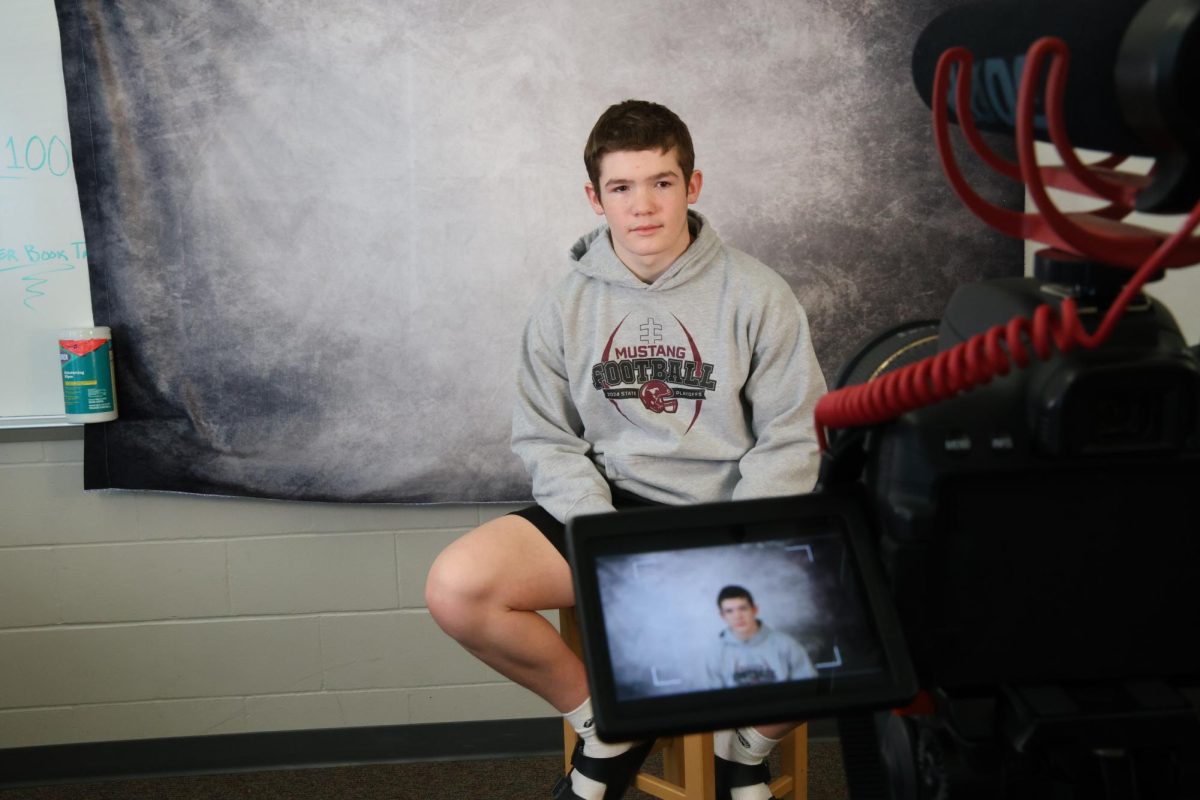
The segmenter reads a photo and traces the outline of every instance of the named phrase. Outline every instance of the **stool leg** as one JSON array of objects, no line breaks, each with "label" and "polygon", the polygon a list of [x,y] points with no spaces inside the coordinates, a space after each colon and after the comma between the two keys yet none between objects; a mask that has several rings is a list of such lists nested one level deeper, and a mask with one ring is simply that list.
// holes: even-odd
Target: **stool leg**
[{"label": "stool leg", "polygon": [[683,748],[685,752],[684,761],[684,784],[687,788],[687,800],[715,800],[715,770],[712,733],[688,735],[684,737]]},{"label": "stool leg", "polygon": [[807,800],[808,768],[807,725],[802,723],[781,742],[781,772],[785,775],[790,775],[793,779],[791,789],[778,796],[780,800]]},{"label": "stool leg", "polygon": [[663,770],[663,779],[671,783],[680,786],[684,786],[684,775],[685,753],[683,747],[683,736],[669,738],[661,751]]},{"label": "stool leg", "polygon": [[564,718],[563,722],[564,732],[564,773],[568,772],[571,767],[571,758],[578,738],[576,733],[568,721]]},{"label": "stool leg", "polygon": [[[564,608],[558,610],[558,616],[560,635],[576,655],[582,653],[581,635],[573,608]],[[577,735],[569,722],[564,717],[564,772],[569,771],[572,753],[576,745]]]},{"label": "stool leg", "polygon": [[672,737],[664,742],[661,752],[663,763],[663,777],[659,778],[651,773],[640,772],[635,783],[638,789],[654,797],[664,800],[716,800],[712,734],[706,733]]}]

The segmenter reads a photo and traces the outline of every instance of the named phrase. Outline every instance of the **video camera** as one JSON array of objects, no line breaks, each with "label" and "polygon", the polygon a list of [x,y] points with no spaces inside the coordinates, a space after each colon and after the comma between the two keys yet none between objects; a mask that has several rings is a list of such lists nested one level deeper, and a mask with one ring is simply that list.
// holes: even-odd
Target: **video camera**
[{"label": "video camera", "polygon": [[[926,28],[914,53],[914,76],[932,108],[943,165],[963,202],[1000,230],[1051,245],[1036,255],[1034,276],[960,287],[940,320],[906,323],[874,337],[844,366],[818,414],[825,447],[819,488],[811,495],[577,518],[567,529],[597,728],[605,737],[622,738],[785,720],[838,716],[851,798],[1200,798],[1200,362],[1165,305],[1138,290],[1166,269],[1200,262],[1200,238],[1188,236],[1200,217],[1200,1],[1059,2],[1048,9],[1023,1],[956,7]],[[722,672],[711,634],[721,584],[753,587],[755,613],[805,649],[812,668],[771,683],[737,683]],[[962,182],[945,134],[951,115],[984,160],[1025,180],[1040,215],[991,208]],[[1116,157],[1085,168],[1065,138],[1065,118],[1084,144],[1157,159],[1149,177],[1121,174]],[[1148,211],[1191,211],[1183,229],[1170,238],[1121,221],[1135,207]],[[1020,163],[1005,165],[981,141],[973,118],[1017,134]],[[1047,184],[1089,193],[1109,203],[1099,211],[1064,215],[1048,200]],[[1081,106],[1063,102],[1067,53],[1074,57],[1088,99]],[[1065,164],[1053,170],[1036,164],[1034,138],[1054,142]],[[1021,83],[1019,99],[1001,90],[1004,75]],[[1046,76],[1045,100],[1037,100],[1036,84]]]}]

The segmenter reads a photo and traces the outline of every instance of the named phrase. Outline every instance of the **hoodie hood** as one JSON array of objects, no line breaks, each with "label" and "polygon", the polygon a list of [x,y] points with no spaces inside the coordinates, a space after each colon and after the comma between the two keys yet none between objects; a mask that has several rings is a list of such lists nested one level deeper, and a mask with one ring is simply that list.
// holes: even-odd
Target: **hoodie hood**
[{"label": "hoodie hood", "polygon": [[604,224],[579,239],[571,248],[569,256],[573,267],[583,275],[615,285],[643,291],[665,291],[685,283],[700,273],[711,263],[713,255],[720,246],[720,240],[708,221],[696,211],[688,210],[688,224],[692,237],[692,242],[670,267],[651,284],[644,283],[622,263],[613,249],[608,225]]}]

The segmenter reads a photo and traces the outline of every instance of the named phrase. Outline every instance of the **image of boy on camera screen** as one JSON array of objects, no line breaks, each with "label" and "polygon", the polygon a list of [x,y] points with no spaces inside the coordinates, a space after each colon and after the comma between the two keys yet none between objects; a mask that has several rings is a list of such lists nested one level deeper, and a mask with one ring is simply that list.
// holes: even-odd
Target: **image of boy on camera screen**
[{"label": "image of boy on camera screen", "polygon": [[[597,559],[597,576],[607,642],[617,696],[622,701],[818,677],[817,663],[831,651],[837,625],[832,617],[831,588],[824,586],[828,579],[812,567],[807,544],[788,539],[767,543],[690,548],[686,550],[605,556]],[[770,613],[760,620],[758,602]],[[754,586],[754,596],[744,586]]]},{"label": "image of boy on camera screen", "polygon": [[706,670],[711,688],[729,688],[817,677],[817,672],[805,648],[791,636],[770,626],[758,617],[758,609],[750,592],[741,586],[727,585],[718,593],[717,602],[720,616],[727,626],[721,633],[706,662]]}]

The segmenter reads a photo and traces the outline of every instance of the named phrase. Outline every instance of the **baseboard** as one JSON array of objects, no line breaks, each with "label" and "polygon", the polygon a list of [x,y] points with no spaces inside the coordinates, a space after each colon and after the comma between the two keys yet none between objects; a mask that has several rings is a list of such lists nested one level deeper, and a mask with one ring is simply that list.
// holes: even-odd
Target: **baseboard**
[{"label": "baseboard", "polygon": [[[215,735],[108,742],[97,742],[0,749],[0,788],[108,780],[372,764],[501,758],[557,754],[562,753],[562,722],[560,717],[537,718]],[[809,739],[829,739],[837,737],[834,720],[817,720],[809,724]]]},{"label": "baseboard", "polygon": [[0,749],[0,788],[105,780],[369,764],[513,757],[562,753],[562,721],[558,716],[524,719],[252,733],[69,744]]}]

